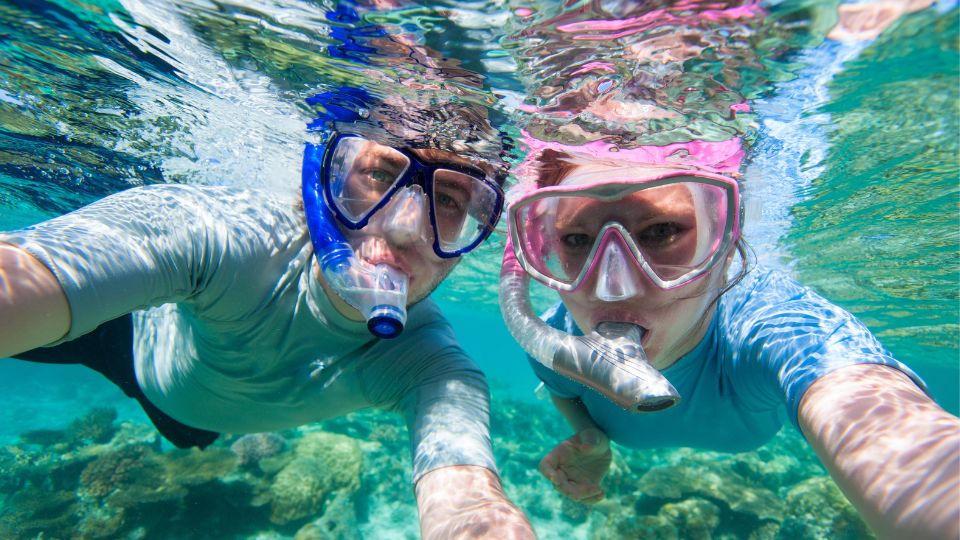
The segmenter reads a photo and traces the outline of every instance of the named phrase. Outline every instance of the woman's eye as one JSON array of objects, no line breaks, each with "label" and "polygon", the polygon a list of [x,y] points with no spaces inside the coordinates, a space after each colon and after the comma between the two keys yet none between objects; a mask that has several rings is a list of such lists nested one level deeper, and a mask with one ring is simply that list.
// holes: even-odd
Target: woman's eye
[{"label": "woman's eye", "polygon": [[561,240],[565,247],[572,249],[579,249],[589,247],[592,243],[593,238],[586,234],[578,233],[574,233],[561,236]]},{"label": "woman's eye", "polygon": [[682,234],[683,230],[679,224],[670,222],[658,223],[644,228],[637,236],[639,243],[646,246],[661,246],[666,245],[674,241]]}]

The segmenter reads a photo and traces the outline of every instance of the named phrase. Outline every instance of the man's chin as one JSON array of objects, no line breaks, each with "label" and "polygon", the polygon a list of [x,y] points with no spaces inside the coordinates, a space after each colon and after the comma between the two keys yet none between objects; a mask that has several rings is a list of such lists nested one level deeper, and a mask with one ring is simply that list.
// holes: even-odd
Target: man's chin
[{"label": "man's chin", "polygon": [[428,298],[449,275],[453,269],[459,262],[461,258],[457,258],[453,264],[440,273],[433,281],[426,284],[422,287],[419,279],[415,280],[413,284],[419,291],[415,294],[408,295],[408,309]]}]

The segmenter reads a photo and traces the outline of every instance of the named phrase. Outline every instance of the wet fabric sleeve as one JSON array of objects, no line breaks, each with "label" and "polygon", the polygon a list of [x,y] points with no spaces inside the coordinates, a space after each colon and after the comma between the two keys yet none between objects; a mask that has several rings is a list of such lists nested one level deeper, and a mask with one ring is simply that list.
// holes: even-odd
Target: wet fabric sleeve
[{"label": "wet fabric sleeve", "polygon": [[785,402],[789,418],[797,428],[798,407],[805,392],[818,378],[844,367],[861,364],[875,364],[888,366],[907,374],[922,390],[927,391],[925,384],[914,372],[894,358],[859,320],[851,314],[779,272],[757,269],[758,275],[745,287],[740,287],[721,302],[721,322],[729,350],[729,370],[731,381],[742,401],[752,407],[772,407]]},{"label": "wet fabric sleeve", "polygon": [[401,336],[401,341],[383,340],[371,349],[369,353],[377,359],[364,365],[362,376],[368,400],[374,405],[396,410],[405,416],[410,434],[414,484],[426,473],[439,468],[458,465],[472,465],[484,467],[498,474],[492,451],[489,430],[489,392],[484,375],[458,344],[452,329],[432,302],[421,302],[411,310],[407,328]]},{"label": "wet fabric sleeve", "polygon": [[208,235],[215,234],[216,228],[210,228],[208,213],[187,186],[166,185],[136,188],[114,194],[68,214],[16,231],[0,235],[0,240],[21,247],[46,265],[57,278],[67,298],[71,313],[71,328],[61,342],[71,340],[92,330],[102,323],[135,310],[184,299],[197,290],[212,261],[202,248]]}]

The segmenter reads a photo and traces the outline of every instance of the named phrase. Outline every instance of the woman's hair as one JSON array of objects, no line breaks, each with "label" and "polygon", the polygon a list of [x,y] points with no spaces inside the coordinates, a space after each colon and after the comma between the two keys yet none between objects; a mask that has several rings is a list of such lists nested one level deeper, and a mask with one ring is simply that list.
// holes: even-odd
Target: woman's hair
[{"label": "woman's hair", "polygon": [[532,167],[533,179],[538,189],[548,187],[559,185],[567,175],[575,169],[577,165],[570,161],[571,156],[567,153],[551,149],[544,149],[532,162]]}]

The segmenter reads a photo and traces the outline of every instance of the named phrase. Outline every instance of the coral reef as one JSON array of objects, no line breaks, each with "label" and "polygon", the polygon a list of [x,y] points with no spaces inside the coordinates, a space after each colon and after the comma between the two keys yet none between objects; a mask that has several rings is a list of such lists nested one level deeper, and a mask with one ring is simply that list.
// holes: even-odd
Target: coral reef
[{"label": "coral reef", "polygon": [[158,484],[162,479],[163,467],[153,454],[150,448],[140,444],[135,444],[121,447],[113,452],[106,452],[86,465],[80,475],[80,486],[81,494],[97,497],[104,497],[115,491],[121,491],[137,483]]},{"label": "coral reef", "polygon": [[275,456],[283,451],[286,446],[286,439],[278,433],[255,433],[241,436],[230,445],[230,450],[237,456],[239,465],[243,467],[252,466],[259,466],[260,460]]},{"label": "coral reef", "polygon": [[542,538],[583,536],[592,540],[619,540],[624,538],[789,540],[830,538],[861,539],[874,538],[849,503],[840,493],[799,434],[787,428],[757,451],[733,454],[684,449],[629,450],[614,445],[612,465],[602,484],[608,496],[593,507],[575,503],[558,494],[537,472],[538,461],[559,442],[572,434],[547,404],[501,401],[493,412],[494,445],[507,493],[527,512]]},{"label": "coral reef", "polygon": [[874,538],[872,534],[832,480],[827,477],[815,477],[802,481],[791,488],[786,495],[787,514],[779,530],[779,539],[797,538],[810,538],[838,540],[850,540],[866,538]]},{"label": "coral reef", "polygon": [[347,436],[322,432],[312,432],[304,435],[297,443],[294,449],[294,457],[276,476],[270,488],[271,500],[271,522],[282,524],[317,514],[328,495],[335,492],[351,495],[359,489],[362,466],[362,455],[358,441]]},{"label": "coral reef", "polygon": [[[24,433],[18,443],[0,448],[0,538],[144,538],[155,539],[213,538],[272,540],[361,540],[365,538],[418,539],[417,509],[411,484],[409,444],[402,416],[382,411],[365,411],[287,432],[224,437],[205,450],[164,450],[153,427],[129,421],[118,422],[112,410],[93,410],[62,428]],[[529,515],[541,538],[705,540],[757,540],[872,539],[872,534],[820,466],[800,435],[788,428],[755,452],[729,454],[683,449],[635,451],[613,446],[613,462],[603,484],[608,497],[592,507],[563,498],[538,472],[538,461],[559,441],[569,436],[569,429],[546,403],[500,399],[492,410],[491,421],[495,454],[507,494]]]},{"label": "coral reef", "polygon": [[76,446],[88,441],[100,444],[108,442],[113,436],[117,429],[115,422],[117,418],[117,411],[112,408],[95,408],[85,415],[75,420],[67,427],[65,435],[66,443],[70,446]]}]

